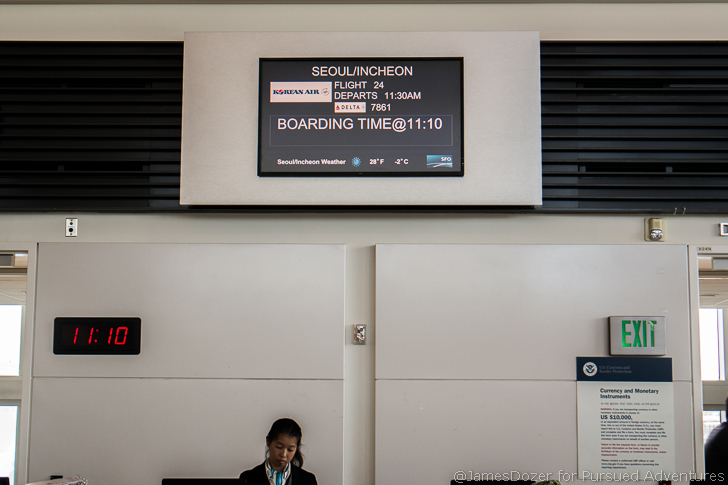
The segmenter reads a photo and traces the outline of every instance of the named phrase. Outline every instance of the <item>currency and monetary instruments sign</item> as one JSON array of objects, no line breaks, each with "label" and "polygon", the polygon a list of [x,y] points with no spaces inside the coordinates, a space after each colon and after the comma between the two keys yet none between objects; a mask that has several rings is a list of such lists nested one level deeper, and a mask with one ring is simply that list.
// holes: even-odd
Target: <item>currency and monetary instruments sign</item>
[{"label": "currency and monetary instruments sign", "polygon": [[579,478],[584,481],[621,482],[672,480],[685,480],[676,478],[675,451],[675,442],[672,367],[671,358],[629,357],[576,357],[577,391],[577,440]]},{"label": "currency and monetary instruments sign", "polygon": [[665,334],[665,316],[611,316],[609,320],[610,330],[610,355],[666,355]]}]

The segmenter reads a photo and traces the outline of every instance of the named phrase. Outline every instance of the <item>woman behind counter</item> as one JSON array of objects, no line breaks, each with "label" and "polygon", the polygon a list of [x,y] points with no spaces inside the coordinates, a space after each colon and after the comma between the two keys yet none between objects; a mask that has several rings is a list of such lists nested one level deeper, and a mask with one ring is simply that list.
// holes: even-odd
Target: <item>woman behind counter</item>
[{"label": "woman behind counter", "polygon": [[303,463],[303,456],[300,451],[302,432],[300,427],[294,420],[287,418],[281,418],[274,422],[266,438],[266,460],[261,464],[250,470],[244,471],[239,478],[249,485],[318,485],[315,475],[302,469]]}]

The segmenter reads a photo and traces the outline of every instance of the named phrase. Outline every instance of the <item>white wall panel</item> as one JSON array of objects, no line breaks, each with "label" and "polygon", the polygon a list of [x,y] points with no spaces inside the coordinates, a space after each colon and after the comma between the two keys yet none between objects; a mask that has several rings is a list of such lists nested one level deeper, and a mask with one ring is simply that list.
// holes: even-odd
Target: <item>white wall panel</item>
[{"label": "white wall panel", "polygon": [[[560,479],[564,483],[572,483],[577,471],[576,381],[482,380],[377,380],[376,387],[376,484],[407,483],[449,484],[458,471],[466,472],[465,478],[475,478],[476,473],[511,473],[511,479],[523,479],[519,474],[532,473],[551,474],[534,478]],[[692,392],[690,382],[677,382],[674,387],[675,407],[676,472],[694,471],[692,437]]]},{"label": "white wall panel", "polygon": [[[34,376],[203,377],[342,379],[343,374],[345,247],[341,245],[292,245],[96,244],[41,243],[39,249],[38,291],[35,334]],[[139,356],[73,356],[52,354],[53,319],[59,316],[138,316],[142,318],[142,350]]]},{"label": "white wall panel", "polygon": [[540,381],[378,380],[376,384],[376,484],[406,483],[449,484],[457,472],[543,472],[563,470],[576,470],[576,382]]},{"label": "white wall panel", "polygon": [[266,435],[272,422],[279,417],[291,416],[302,426],[305,468],[315,473],[321,485],[342,483],[343,453],[343,380],[140,379],[34,378],[29,476],[30,481],[46,480],[50,474],[82,475],[93,485],[159,485],[163,477],[186,476],[233,477],[263,461]]},{"label": "white wall panel", "polygon": [[420,378],[475,379],[575,379],[575,356],[608,356],[608,316],[613,315],[666,315],[667,356],[673,357],[674,379],[690,381],[691,375],[687,261],[686,246],[654,245],[629,246],[571,245],[380,245],[376,249],[376,373],[378,379]]},{"label": "white wall panel", "polygon": [[[675,447],[675,468],[677,472],[683,472],[696,471],[695,460],[695,444],[693,428],[694,424],[694,414],[702,415],[702,409],[694,409],[693,400],[692,382],[674,382]],[[701,441],[698,446],[702,448],[703,443]],[[679,480],[682,482],[687,482],[687,480]]]},{"label": "white wall panel", "polygon": [[[541,153],[539,55],[540,48],[538,32],[238,32],[191,32],[185,34],[184,85],[180,200],[182,204],[210,204],[399,205],[532,205],[541,203]],[[464,136],[464,177],[261,177],[257,176],[259,57],[394,57],[399,56],[463,56]]]}]

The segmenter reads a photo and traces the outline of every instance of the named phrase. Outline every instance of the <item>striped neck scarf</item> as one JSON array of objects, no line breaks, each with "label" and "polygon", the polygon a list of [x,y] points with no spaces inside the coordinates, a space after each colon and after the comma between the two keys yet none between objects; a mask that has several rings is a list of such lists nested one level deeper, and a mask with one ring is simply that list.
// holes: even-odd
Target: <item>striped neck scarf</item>
[{"label": "striped neck scarf", "polygon": [[291,464],[289,463],[287,464],[282,473],[275,471],[271,466],[268,460],[265,461],[266,475],[268,478],[270,485],[284,485],[288,479],[290,475],[291,471]]}]

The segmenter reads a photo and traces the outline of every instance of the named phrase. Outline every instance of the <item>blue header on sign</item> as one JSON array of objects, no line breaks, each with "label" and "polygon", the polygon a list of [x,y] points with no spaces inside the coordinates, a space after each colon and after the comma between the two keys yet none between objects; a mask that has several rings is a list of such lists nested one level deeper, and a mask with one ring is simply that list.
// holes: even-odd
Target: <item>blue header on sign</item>
[{"label": "blue header on sign", "polygon": [[628,382],[632,381],[647,382],[672,382],[672,358],[622,357],[577,357],[577,381],[621,381]]}]

